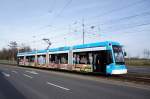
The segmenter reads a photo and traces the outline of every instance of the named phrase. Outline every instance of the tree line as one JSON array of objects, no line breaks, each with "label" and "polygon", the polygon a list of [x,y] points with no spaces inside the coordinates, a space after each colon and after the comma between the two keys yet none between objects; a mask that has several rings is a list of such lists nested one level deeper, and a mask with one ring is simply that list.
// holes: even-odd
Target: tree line
[{"label": "tree line", "polygon": [[4,48],[0,50],[0,60],[10,60],[14,61],[17,60],[17,54],[18,52],[22,52],[31,51],[31,50],[30,46],[25,45],[23,44],[20,46],[17,45],[19,44],[15,41],[12,41],[8,44],[9,48]]}]

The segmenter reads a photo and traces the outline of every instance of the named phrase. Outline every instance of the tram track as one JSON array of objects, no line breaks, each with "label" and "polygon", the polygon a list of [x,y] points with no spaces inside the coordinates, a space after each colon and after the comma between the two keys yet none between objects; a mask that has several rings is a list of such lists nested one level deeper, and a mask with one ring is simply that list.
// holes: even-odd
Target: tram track
[{"label": "tram track", "polygon": [[150,75],[141,75],[137,74],[133,73],[135,74],[131,73],[129,73],[125,75],[113,75],[112,74],[111,79],[119,79],[120,80],[133,82],[138,83],[146,84],[150,85]]}]

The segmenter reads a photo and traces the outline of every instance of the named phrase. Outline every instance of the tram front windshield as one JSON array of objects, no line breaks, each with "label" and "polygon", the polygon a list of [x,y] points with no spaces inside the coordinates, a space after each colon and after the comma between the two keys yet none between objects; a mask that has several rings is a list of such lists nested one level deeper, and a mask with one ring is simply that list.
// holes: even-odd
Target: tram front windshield
[{"label": "tram front windshield", "polygon": [[122,46],[115,46],[117,45],[113,46],[114,57],[115,59],[116,64],[122,65],[125,64],[124,55],[123,56]]}]

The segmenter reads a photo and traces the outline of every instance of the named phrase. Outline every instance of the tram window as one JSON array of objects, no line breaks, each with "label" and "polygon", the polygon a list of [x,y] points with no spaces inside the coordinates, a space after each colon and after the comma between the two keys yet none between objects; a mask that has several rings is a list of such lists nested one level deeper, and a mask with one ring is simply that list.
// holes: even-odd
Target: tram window
[{"label": "tram window", "polygon": [[89,58],[88,56],[89,60],[89,64],[93,64],[93,58],[92,53],[89,53]]},{"label": "tram window", "polygon": [[62,58],[61,56],[61,63],[66,64],[67,62],[67,57],[63,56]]},{"label": "tram window", "polygon": [[46,56],[45,55],[42,55],[38,56],[38,63],[41,64],[45,64],[46,62]]},{"label": "tram window", "polygon": [[81,64],[87,64],[87,57],[85,56],[81,56],[80,61]]},{"label": "tram window", "polygon": [[23,61],[24,59],[24,57],[18,57],[18,61]]},{"label": "tram window", "polygon": [[59,64],[59,56],[57,55],[55,55],[55,63],[58,64]]},{"label": "tram window", "polygon": [[34,62],[35,58],[34,56],[27,56],[26,61],[29,62]]},{"label": "tram window", "polygon": [[53,54],[51,54],[49,58],[50,63],[54,63],[55,61],[55,55]]},{"label": "tram window", "polygon": [[101,61],[102,63],[103,65],[103,63],[107,65],[113,62],[112,57],[111,51],[107,50],[103,50],[103,51],[94,52],[93,58],[95,59],[93,60],[94,62],[95,65],[97,60],[98,63],[97,59]]},{"label": "tram window", "polygon": [[67,53],[65,54],[54,54],[50,55],[50,63],[63,64],[67,64],[68,62],[68,54]]},{"label": "tram window", "polygon": [[109,64],[113,62],[112,59],[112,55],[110,50],[102,50],[104,51],[100,51],[86,52],[75,52],[73,55],[73,63],[76,64],[91,64],[95,65],[98,64],[97,61],[98,63],[98,59],[100,64],[100,60],[102,65],[104,63],[105,64]]},{"label": "tram window", "polygon": [[113,62],[112,55],[111,51],[109,49],[107,52],[107,64],[109,64]]},{"label": "tram window", "polygon": [[89,52],[77,52],[79,53],[74,53],[73,58],[73,63],[76,64],[88,64],[92,63],[93,59],[92,58],[92,54],[89,54]]},{"label": "tram window", "polygon": [[93,57],[93,63],[96,64],[96,62],[97,54],[94,54]]}]

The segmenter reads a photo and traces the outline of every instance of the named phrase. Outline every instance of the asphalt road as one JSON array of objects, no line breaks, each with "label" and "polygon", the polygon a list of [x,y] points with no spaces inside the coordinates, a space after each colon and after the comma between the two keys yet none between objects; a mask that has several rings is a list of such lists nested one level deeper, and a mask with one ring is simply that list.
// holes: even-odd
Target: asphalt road
[{"label": "asphalt road", "polygon": [[150,99],[150,86],[146,85],[140,85],[133,83],[129,82],[117,81],[108,79],[110,78],[100,77],[95,77],[87,76],[79,74],[74,74],[70,73],[53,71],[41,70],[36,69],[19,67],[6,65],[0,65],[0,99]]}]

